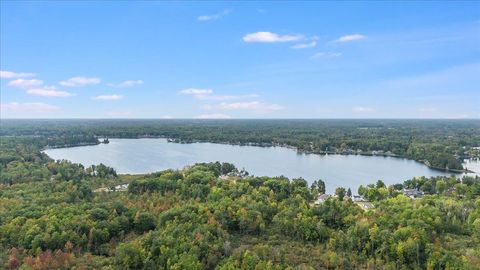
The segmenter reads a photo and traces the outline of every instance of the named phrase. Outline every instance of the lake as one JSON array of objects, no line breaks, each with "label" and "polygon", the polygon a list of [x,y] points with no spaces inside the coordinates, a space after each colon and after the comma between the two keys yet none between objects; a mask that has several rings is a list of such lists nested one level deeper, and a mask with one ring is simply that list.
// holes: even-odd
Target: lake
[{"label": "lake", "polygon": [[332,193],[336,187],[351,188],[355,194],[358,186],[373,183],[380,179],[387,184],[399,183],[416,176],[438,176],[452,174],[431,169],[418,162],[401,158],[376,156],[299,154],[296,150],[282,147],[267,147],[247,146],[207,143],[196,143],[188,144],[170,143],[165,139],[110,139],[110,144],[103,144],[68,148],[50,149],[43,151],[55,160],[64,159],[87,166],[101,163],[114,168],[120,174],[137,174],[148,173],[173,168],[180,168],[200,162],[213,162],[217,161],[233,163],[238,169],[245,168],[251,175],[262,176],[278,176],[283,175],[291,178],[302,177],[310,183],[318,179],[324,180],[327,187],[327,192]]}]

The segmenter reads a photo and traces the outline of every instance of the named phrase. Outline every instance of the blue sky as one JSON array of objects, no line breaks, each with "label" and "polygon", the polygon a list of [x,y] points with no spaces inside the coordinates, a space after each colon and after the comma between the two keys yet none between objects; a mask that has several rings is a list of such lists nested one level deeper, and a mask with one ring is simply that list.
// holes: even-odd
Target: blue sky
[{"label": "blue sky", "polygon": [[340,2],[121,2],[65,1],[35,2],[1,1],[0,17],[1,118],[480,118],[480,2]]}]

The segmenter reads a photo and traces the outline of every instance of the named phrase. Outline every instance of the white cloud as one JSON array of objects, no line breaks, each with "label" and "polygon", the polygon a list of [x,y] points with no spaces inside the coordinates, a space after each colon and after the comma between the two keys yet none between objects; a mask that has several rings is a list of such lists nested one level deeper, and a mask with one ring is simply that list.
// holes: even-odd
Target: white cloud
[{"label": "white cloud", "polygon": [[260,112],[265,113],[269,113],[275,111],[284,109],[283,108],[283,106],[276,104],[270,104],[264,103],[257,101],[253,101],[251,102],[245,102],[225,103],[221,103],[217,106],[219,109],[230,110],[248,110]]},{"label": "white cloud", "polygon": [[117,84],[111,83],[110,83],[106,85],[110,87],[114,87],[121,88],[130,87],[143,84],[144,82],[141,80],[127,80],[122,82],[121,82]]},{"label": "white cloud", "polygon": [[199,119],[230,119],[231,117],[231,116],[224,114],[204,114],[197,116],[194,118]]},{"label": "white cloud", "polygon": [[187,88],[189,89],[185,89],[178,92],[181,94],[192,95],[203,95],[212,94],[213,92],[213,90],[211,89],[205,89],[191,88]]},{"label": "white cloud", "polygon": [[303,35],[280,35],[275,33],[269,32],[256,32],[254,33],[250,33],[246,35],[243,37],[243,41],[248,43],[255,42],[264,42],[268,43],[283,42],[290,42],[297,41],[303,39]]},{"label": "white cloud", "polygon": [[316,46],[317,44],[317,43],[314,39],[314,41],[307,43],[297,44],[290,47],[290,48],[295,49],[301,49],[312,48]]},{"label": "white cloud", "polygon": [[159,118],[161,119],[174,119],[174,117],[169,115],[164,115]]},{"label": "white cloud", "polygon": [[43,85],[43,81],[42,80],[34,79],[15,79],[17,80],[13,80],[8,83],[8,86],[20,88],[29,88],[38,86]]},{"label": "white cloud", "polygon": [[70,87],[80,87],[89,85],[93,85],[98,84],[102,81],[98,78],[92,77],[84,77],[78,76],[80,77],[73,77],[67,80],[61,81],[59,83],[60,85]]},{"label": "white cloud", "polygon": [[0,78],[10,79],[17,78],[35,77],[36,75],[33,73],[19,73],[8,71],[0,71]]},{"label": "white cloud", "polygon": [[227,9],[219,13],[211,15],[204,15],[197,17],[197,20],[200,21],[212,21],[217,20],[227,15],[232,11]]},{"label": "white cloud", "polygon": [[215,100],[219,101],[230,100],[238,99],[253,98],[260,96],[256,94],[249,94],[245,95],[198,95],[194,97],[200,100]]},{"label": "white cloud", "polygon": [[353,112],[362,113],[369,113],[377,111],[373,108],[369,107],[365,107],[357,106],[358,107],[353,107],[352,110]]},{"label": "white cloud", "polygon": [[364,35],[358,34],[350,34],[352,35],[348,35],[342,36],[332,42],[341,43],[355,41],[362,40],[366,38]]},{"label": "white cloud", "polygon": [[213,95],[213,90],[211,89],[188,88],[183,90],[179,91],[180,94],[189,95],[190,95],[199,100],[215,100],[219,101],[224,100],[231,100],[236,99],[251,98],[258,97],[258,95],[257,94],[235,95]]},{"label": "white cloud", "polygon": [[312,55],[311,59],[318,59],[333,58],[337,57],[342,56],[342,53],[338,52],[319,52]]},{"label": "white cloud", "polygon": [[93,98],[94,100],[109,101],[114,101],[118,100],[123,99],[123,96],[121,95],[114,94],[110,95],[100,95]]},{"label": "white cloud", "polygon": [[40,96],[49,97],[68,97],[76,95],[74,94],[69,92],[57,90],[53,87],[45,87],[43,88],[39,88],[31,89],[27,90],[27,94]]},{"label": "white cloud", "polygon": [[8,111],[20,113],[30,112],[41,113],[56,111],[60,108],[56,106],[38,102],[31,103],[27,103],[9,102],[11,103],[0,104],[0,107],[1,111]]}]

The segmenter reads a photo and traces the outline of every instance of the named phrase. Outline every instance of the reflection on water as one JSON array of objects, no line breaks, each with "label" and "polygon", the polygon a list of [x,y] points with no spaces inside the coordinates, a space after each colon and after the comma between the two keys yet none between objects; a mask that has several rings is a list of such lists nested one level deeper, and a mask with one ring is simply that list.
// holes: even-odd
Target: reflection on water
[{"label": "reflection on water", "polygon": [[279,147],[272,147],[266,148],[251,146],[235,146],[222,144],[204,143],[184,144],[168,143],[166,139],[110,139],[110,143],[90,146],[45,150],[52,159],[65,159],[88,166],[94,164],[103,163],[116,169],[118,173],[125,173],[136,174],[153,172],[171,168],[179,168],[199,162],[212,162],[217,161],[234,163],[239,169],[244,168],[252,174],[259,176],[276,176],[283,175],[290,178],[303,177],[310,183],[318,179],[324,180],[330,193],[338,186],[349,188],[355,193],[359,185],[373,183],[380,179],[387,184],[402,182],[415,176],[428,176],[449,175],[449,173],[433,170],[422,164],[411,160],[391,157],[344,155],[328,155],[298,154],[295,150]]}]

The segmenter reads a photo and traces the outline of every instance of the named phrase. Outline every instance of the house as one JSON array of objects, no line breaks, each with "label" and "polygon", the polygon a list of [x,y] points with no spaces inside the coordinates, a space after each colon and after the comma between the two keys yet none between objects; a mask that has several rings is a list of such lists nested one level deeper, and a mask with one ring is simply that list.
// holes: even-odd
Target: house
[{"label": "house", "polygon": [[356,202],[362,202],[366,201],[362,196],[358,195],[353,195],[353,201]]},{"label": "house", "polygon": [[357,205],[363,209],[361,210],[368,211],[366,210],[371,210],[375,208],[373,204],[371,202],[367,202],[364,201],[360,202],[356,202]]},{"label": "house", "polygon": [[322,194],[317,197],[317,200],[314,201],[314,204],[317,205],[321,204],[327,200],[332,196],[328,194]]},{"label": "house", "polygon": [[223,179],[228,179],[230,177],[236,177],[243,178],[248,176],[250,174],[244,169],[243,169],[239,171],[235,171],[229,172],[229,173],[225,175],[221,175],[220,178]]},{"label": "house", "polygon": [[424,194],[424,192],[420,191],[417,189],[405,189],[404,187],[403,191],[404,195],[409,197],[413,199],[415,198],[422,197]]},{"label": "house", "polygon": [[92,192],[109,192],[109,189],[105,187],[100,188],[96,189]]},{"label": "house", "polygon": [[128,189],[129,183],[125,184],[118,185],[112,188],[102,187],[94,190],[93,192],[110,192],[123,191],[127,191]]},{"label": "house", "polygon": [[127,191],[129,184],[127,183],[128,184],[123,184],[115,186],[114,190],[117,191]]}]

